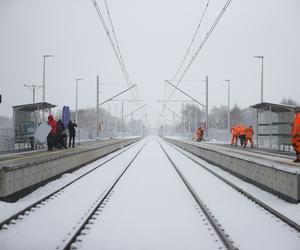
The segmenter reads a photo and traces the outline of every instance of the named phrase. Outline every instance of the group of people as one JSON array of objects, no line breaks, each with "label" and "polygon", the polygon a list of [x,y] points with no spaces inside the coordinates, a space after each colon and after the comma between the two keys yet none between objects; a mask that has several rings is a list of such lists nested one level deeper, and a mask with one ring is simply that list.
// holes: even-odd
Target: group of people
[{"label": "group of people", "polygon": [[204,133],[204,129],[201,127],[200,127],[196,129],[196,141],[200,142],[203,141]]},{"label": "group of people", "polygon": [[69,147],[70,149],[72,143],[72,147],[75,147],[75,140],[76,132],[75,127],[77,127],[76,123],[70,120],[68,124],[68,128],[64,128],[66,127],[60,118],[57,122],[51,114],[48,117],[48,125],[52,126],[51,127],[51,130],[47,137],[47,141],[48,151],[52,151],[54,147],[57,148],[63,148],[67,149],[67,137],[68,137],[67,133],[67,129],[68,129],[69,135]]},{"label": "group of people", "polygon": [[240,145],[245,148],[248,144],[249,141],[250,143],[252,148],[254,148],[254,144],[253,139],[254,131],[252,125],[251,125],[248,127],[246,127],[242,125],[238,125],[236,126],[231,128],[230,131],[232,135],[231,145],[232,147],[235,143],[236,147],[238,144],[238,138],[240,141]]},{"label": "group of people", "polygon": [[[240,140],[240,145],[245,148],[247,147],[249,141],[250,143],[252,148],[254,148],[254,144],[253,139],[254,131],[252,125],[248,126],[249,127],[242,125],[238,125],[233,127],[230,129],[231,136],[232,134],[231,146],[235,145],[238,146],[238,140]],[[296,158],[293,162],[300,162],[300,107],[296,107],[295,110],[295,118],[292,124],[292,129],[291,133],[292,139],[292,144],[294,149],[296,153]],[[200,127],[196,129],[196,141],[200,141],[199,142],[203,141],[204,132],[203,128]]]}]

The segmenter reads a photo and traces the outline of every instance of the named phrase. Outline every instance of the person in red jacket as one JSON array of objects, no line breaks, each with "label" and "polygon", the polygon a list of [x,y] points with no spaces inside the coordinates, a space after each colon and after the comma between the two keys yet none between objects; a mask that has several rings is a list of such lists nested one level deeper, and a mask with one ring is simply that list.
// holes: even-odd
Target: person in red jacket
[{"label": "person in red jacket", "polygon": [[294,162],[300,162],[300,107],[296,107],[295,110],[295,117],[294,121],[292,125],[292,130],[291,134],[292,138],[292,144],[296,153],[296,160],[295,158]]},{"label": "person in red jacket", "polygon": [[250,141],[252,149],[253,147],[254,149],[253,137],[254,131],[251,124],[250,126],[249,126],[249,127],[245,129],[246,139],[246,140],[243,147],[245,147],[243,148],[247,147],[248,141]]},{"label": "person in red jacket", "polygon": [[48,150],[51,151],[52,151],[55,143],[55,138],[57,131],[57,123],[53,116],[53,115],[50,114],[48,117],[48,125],[52,126],[51,127],[51,130],[47,137],[47,142]]}]

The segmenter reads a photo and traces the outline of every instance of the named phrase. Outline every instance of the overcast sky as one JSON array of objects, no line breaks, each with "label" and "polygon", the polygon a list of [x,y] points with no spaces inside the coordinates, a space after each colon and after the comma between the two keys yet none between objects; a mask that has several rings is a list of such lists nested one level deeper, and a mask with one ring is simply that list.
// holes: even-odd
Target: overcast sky
[{"label": "overcast sky", "polygon": [[[99,74],[102,82],[111,84],[101,85],[100,99],[104,100],[126,88],[123,76],[91,0],[0,0],[0,90],[3,100],[0,106],[0,115],[12,116],[12,106],[32,102],[32,92],[22,85],[27,84],[41,84],[42,78],[43,54],[54,54],[53,58],[46,59],[46,101],[57,104],[59,109],[68,104],[73,110],[75,106],[75,78],[84,78],[79,84],[79,108],[96,107],[96,75]],[[200,101],[205,102],[203,78],[208,74],[209,80],[209,107],[227,105],[227,89],[223,79],[231,79],[231,104],[237,103],[241,108],[260,102],[260,60],[253,58],[254,54],[265,56],[264,64],[265,102],[280,102],[282,98],[291,98],[300,102],[300,0],[233,0],[225,14],[179,86]],[[139,98],[145,101],[150,120],[154,123],[162,106],[154,100],[164,98],[164,79],[171,79],[176,71],[188,47],[206,4],[208,0],[107,0],[125,63],[132,81],[138,84]],[[211,0],[209,8],[193,50],[198,46],[226,1],[222,0]],[[121,110],[117,103],[112,103],[111,108],[113,115]],[[97,0],[101,10],[107,21],[106,12],[102,0]],[[126,105],[126,114],[137,107],[131,105]],[[179,111],[180,104],[170,104],[170,108]],[[179,94],[175,94],[172,99],[187,99]],[[41,101],[42,89],[37,94],[37,101]],[[121,98],[130,98],[129,94]]]}]

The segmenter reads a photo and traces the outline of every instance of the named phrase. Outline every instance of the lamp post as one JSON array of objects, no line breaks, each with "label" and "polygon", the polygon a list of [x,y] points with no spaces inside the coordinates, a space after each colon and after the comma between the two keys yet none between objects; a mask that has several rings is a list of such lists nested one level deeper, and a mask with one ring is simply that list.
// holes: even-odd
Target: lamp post
[{"label": "lamp post", "polygon": [[77,124],[78,112],[78,81],[82,80],[84,79],[78,78],[76,80],[76,102],[75,117],[75,121]]},{"label": "lamp post", "polygon": [[254,58],[262,59],[261,60],[261,64],[262,62],[261,69],[261,104],[263,101],[263,92],[264,88],[263,83],[263,79],[264,63],[264,56],[254,56]]},{"label": "lamp post", "polygon": [[230,80],[224,80],[222,81],[227,82],[228,86],[228,125],[227,125],[229,133],[230,133],[230,124],[231,126],[230,121]]},{"label": "lamp post", "polygon": [[52,55],[43,55],[43,86],[42,84],[43,88],[43,94],[42,99],[44,103],[45,101],[45,68],[46,58],[55,57]]}]

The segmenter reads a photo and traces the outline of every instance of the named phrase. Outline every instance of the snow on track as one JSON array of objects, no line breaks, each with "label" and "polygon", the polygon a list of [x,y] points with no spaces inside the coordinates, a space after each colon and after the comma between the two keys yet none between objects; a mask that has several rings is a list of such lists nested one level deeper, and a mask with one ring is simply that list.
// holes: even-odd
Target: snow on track
[{"label": "snow on track", "polygon": [[123,170],[141,146],[143,142],[139,142],[125,153],[109,162],[65,189],[47,202],[30,212],[14,225],[9,225],[7,230],[0,230],[0,249],[11,249],[15,250],[34,249],[54,249],[62,242],[64,238],[73,228],[82,218],[97,199],[111,184],[114,180]]},{"label": "snow on track", "polygon": [[76,243],[77,249],[128,249],[133,250],[148,249],[163,250],[168,249],[172,250],[181,249],[226,249],[206,219],[202,212],[198,210],[195,200],[183,183],[156,141],[152,138],[145,147],[126,174],[120,181],[115,188],[113,194],[103,210],[94,222],[94,224],[90,226],[90,230],[85,230],[86,235],[80,237],[81,242]]},{"label": "snow on track", "polygon": [[226,184],[183,155],[179,153],[170,146],[163,142],[164,147],[165,147],[173,160],[201,198],[207,205],[212,212],[217,218],[226,231],[231,237],[238,248],[247,250],[258,249],[270,249],[274,250],[279,249],[299,250],[300,242],[300,234],[290,227],[270,214],[265,210],[261,208],[253,202],[246,198]]}]

